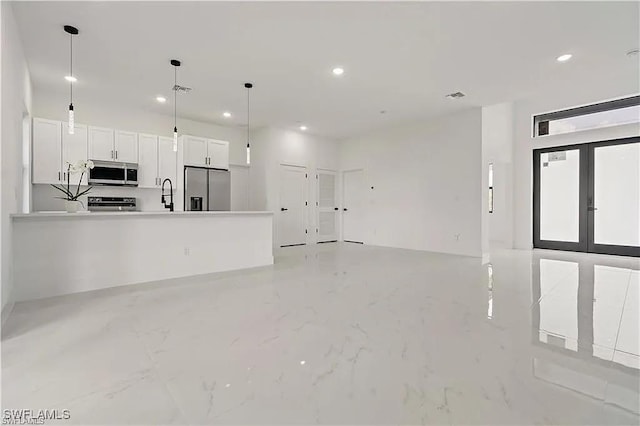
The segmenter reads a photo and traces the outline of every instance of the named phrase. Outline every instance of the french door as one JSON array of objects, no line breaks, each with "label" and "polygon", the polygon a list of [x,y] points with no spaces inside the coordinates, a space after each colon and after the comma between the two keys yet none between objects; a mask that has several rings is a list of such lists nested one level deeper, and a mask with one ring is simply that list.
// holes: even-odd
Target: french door
[{"label": "french door", "polygon": [[592,143],[556,147],[534,150],[533,166],[534,174],[534,219],[533,223],[534,247],[539,248],[634,256],[640,256],[640,138],[637,137]]}]

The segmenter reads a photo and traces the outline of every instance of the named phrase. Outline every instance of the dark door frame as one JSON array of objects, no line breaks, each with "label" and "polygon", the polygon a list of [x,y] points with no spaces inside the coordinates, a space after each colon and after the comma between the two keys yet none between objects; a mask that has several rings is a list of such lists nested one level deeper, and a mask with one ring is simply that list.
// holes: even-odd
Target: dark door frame
[{"label": "dark door frame", "polygon": [[[603,254],[619,255],[640,257],[640,247],[599,244],[594,244],[594,229],[595,225],[593,200],[595,179],[594,166],[594,149],[599,147],[628,144],[640,142],[640,137],[625,138],[589,143],[566,145],[537,149],[533,149],[533,232],[534,248],[596,253]],[[579,242],[540,240],[540,156],[544,153],[572,150],[579,150],[580,159],[579,180]]]}]

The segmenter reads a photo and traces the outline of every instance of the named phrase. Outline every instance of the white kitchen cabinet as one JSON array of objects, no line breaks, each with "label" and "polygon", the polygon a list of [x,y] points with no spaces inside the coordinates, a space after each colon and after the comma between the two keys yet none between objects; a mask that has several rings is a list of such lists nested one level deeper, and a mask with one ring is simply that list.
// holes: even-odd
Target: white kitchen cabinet
[{"label": "white kitchen cabinet", "polygon": [[124,162],[129,163],[138,163],[138,134],[134,132],[123,131],[119,130],[115,131],[113,129],[94,127],[89,127],[89,151],[90,159],[95,160]]},{"label": "white kitchen cabinet", "polygon": [[61,122],[47,119],[33,118],[32,141],[32,182],[35,184],[50,184],[59,183],[62,178],[61,172],[62,152],[62,137]]},{"label": "white kitchen cabinet", "polygon": [[158,171],[159,183],[161,184],[163,180],[167,178],[171,179],[174,189],[177,188],[177,152],[173,152],[173,139],[166,137],[158,137]]},{"label": "white kitchen cabinet", "polygon": [[157,188],[159,176],[158,173],[158,136],[145,134],[139,134],[138,139],[139,152],[138,171],[138,185],[142,188]]},{"label": "white kitchen cabinet", "polygon": [[229,142],[184,135],[182,138],[183,148],[183,155],[184,165],[191,166],[208,167],[222,169],[229,169]]},{"label": "white kitchen cabinet", "polygon": [[113,129],[94,127],[89,127],[88,132],[88,140],[89,146],[88,150],[90,159],[92,160],[115,161],[114,142],[115,142]]},{"label": "white kitchen cabinet", "polygon": [[229,143],[225,141],[212,140],[208,140],[208,166],[213,168],[229,170]]},{"label": "white kitchen cabinet", "polygon": [[184,135],[182,138],[183,148],[183,154],[184,164],[190,166],[195,166],[208,167],[208,140],[204,138]]},{"label": "white kitchen cabinet", "polygon": [[153,135],[139,134],[139,152],[138,177],[139,187],[146,188],[157,188],[161,186],[162,181],[166,178],[170,178],[175,188],[176,181],[177,153],[173,151],[173,138],[161,137]]},{"label": "white kitchen cabinet", "polygon": [[138,134],[134,132],[124,131],[119,130],[115,132],[115,142],[114,146],[115,160],[117,161],[129,163],[138,163],[138,152],[139,148],[138,143]]},{"label": "white kitchen cabinet", "polygon": [[[87,126],[75,124],[74,134],[68,134],[68,124],[63,122],[62,127],[62,182],[67,182],[68,164],[76,165],[79,162],[85,162],[88,158],[88,139]],[[70,174],[70,185],[76,185],[80,182],[81,173]],[[86,173],[82,178],[81,185],[88,185],[88,177]]]}]

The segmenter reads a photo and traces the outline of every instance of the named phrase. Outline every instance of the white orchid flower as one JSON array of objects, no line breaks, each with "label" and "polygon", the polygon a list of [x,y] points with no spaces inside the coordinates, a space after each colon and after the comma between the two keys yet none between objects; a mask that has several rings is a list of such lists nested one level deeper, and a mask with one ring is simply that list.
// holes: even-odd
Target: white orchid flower
[{"label": "white orchid flower", "polygon": [[77,172],[82,172],[86,171],[86,168],[85,161],[78,161],[76,165],[76,168]]},{"label": "white orchid flower", "polygon": [[77,173],[78,164],[74,164],[70,162],[67,161],[66,164],[68,170],[70,174],[74,174]]},{"label": "white orchid flower", "polygon": [[92,160],[88,160],[86,163],[86,167],[89,169],[93,169],[95,166],[93,161]]}]

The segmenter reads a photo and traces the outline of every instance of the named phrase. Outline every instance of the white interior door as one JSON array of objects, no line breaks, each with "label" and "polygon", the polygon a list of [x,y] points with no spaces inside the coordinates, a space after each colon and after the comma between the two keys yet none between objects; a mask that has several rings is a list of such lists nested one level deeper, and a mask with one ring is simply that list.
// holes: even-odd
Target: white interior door
[{"label": "white interior door", "polygon": [[322,242],[337,241],[338,206],[337,193],[336,187],[337,183],[336,173],[332,171],[318,171],[317,188],[318,200],[317,213],[318,235],[318,243]]},{"label": "white interior door", "polygon": [[343,240],[349,242],[363,243],[364,239],[364,230],[363,226],[364,210],[364,197],[365,191],[363,170],[343,171]]},{"label": "white interior door", "polygon": [[282,165],[280,173],[280,204],[279,209],[276,213],[278,216],[278,244],[281,246],[301,245],[306,244],[306,237],[307,233],[305,215],[306,210],[307,182],[307,168]]}]

